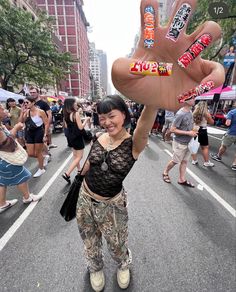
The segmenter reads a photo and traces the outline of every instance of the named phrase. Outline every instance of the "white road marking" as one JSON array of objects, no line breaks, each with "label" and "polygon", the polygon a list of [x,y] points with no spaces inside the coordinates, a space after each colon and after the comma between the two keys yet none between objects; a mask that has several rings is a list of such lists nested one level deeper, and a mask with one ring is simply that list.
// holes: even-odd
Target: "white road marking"
[{"label": "white road marking", "polygon": [[[223,199],[212,189],[203,181],[189,169],[187,167],[187,172],[200,184],[205,188],[207,192],[219,202],[232,216],[236,217],[236,210]],[[165,149],[164,151],[170,156],[172,157],[173,155],[169,150]]]},{"label": "white road marking", "polygon": [[222,141],[222,138],[219,138],[212,135],[208,134],[208,136],[218,140]]},{"label": "white road marking", "polygon": [[[27,208],[25,210],[14,223],[2,237],[1,236],[0,243],[0,251],[2,250],[7,243],[30,214],[36,206],[39,203],[37,202],[31,202]],[[56,172],[46,184],[38,194],[39,195],[44,196],[47,191],[51,186],[56,179],[72,157],[73,155],[74,154],[70,154],[69,156],[60,167]]]},{"label": "white road marking", "polygon": [[213,127],[207,126],[207,132],[211,134],[222,134],[222,135],[226,133],[226,130],[220,129]]}]

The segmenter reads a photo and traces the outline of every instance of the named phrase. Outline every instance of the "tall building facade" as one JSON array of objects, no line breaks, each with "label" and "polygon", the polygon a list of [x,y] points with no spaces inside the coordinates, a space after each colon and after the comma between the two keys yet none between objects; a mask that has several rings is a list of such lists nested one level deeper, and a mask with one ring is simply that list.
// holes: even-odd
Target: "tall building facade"
[{"label": "tall building facade", "polygon": [[160,0],[159,3],[159,21],[161,25],[164,25],[165,24],[166,16],[166,0]]},{"label": "tall building facade", "polygon": [[26,11],[31,13],[32,15],[32,19],[36,19],[37,17],[36,11],[35,11],[37,8],[36,0],[10,0],[11,3],[16,6]]},{"label": "tall building facade", "polygon": [[107,95],[108,89],[108,79],[107,60],[107,56],[105,52],[101,50],[97,50],[97,54],[99,58],[100,62],[100,81],[101,85],[102,93],[103,96]]},{"label": "tall building facade", "polygon": [[[90,43],[90,47],[89,54],[90,63],[89,68],[90,66],[90,72],[95,85],[94,84],[92,89],[91,87],[91,98],[93,99],[97,99],[102,97],[101,78],[101,70],[100,59],[95,46],[95,43]],[[95,92],[94,89],[94,88],[96,88]]]},{"label": "tall building facade", "polygon": [[[93,80],[94,84],[91,84],[91,95],[92,99],[96,98],[100,98],[108,94],[108,86],[107,65],[107,56],[105,52],[101,50],[97,50],[95,46],[95,43],[91,42],[90,45],[90,56],[89,54],[90,60],[90,73],[92,77],[92,82]],[[95,92],[94,88],[96,88]]]},{"label": "tall building facade", "polygon": [[172,6],[175,0],[160,0],[159,3],[159,15],[160,23],[161,25],[165,25],[168,20],[170,15],[172,11]]},{"label": "tall building facade", "polygon": [[49,16],[53,16],[55,19],[55,32],[59,35],[64,47],[65,51],[70,52],[75,61],[72,73],[67,76],[65,83],[65,90],[71,95],[85,98],[89,96],[90,88],[89,63],[89,43],[87,35],[87,27],[89,24],[86,19],[82,6],[83,6],[83,0],[36,0],[38,7],[43,10],[46,11]]},{"label": "tall building facade", "polygon": [[[10,3],[23,10],[31,14],[32,18],[33,21],[37,20],[39,11],[40,11],[38,6],[37,4],[37,0],[10,0]],[[53,86],[54,85],[47,85],[46,83],[44,88],[41,88],[42,92],[52,95],[58,94],[58,91],[64,91],[66,90],[65,86],[65,82],[66,81],[62,80],[61,81]],[[52,37],[53,43],[54,43],[57,49],[61,53],[65,51],[64,48],[63,44],[57,30],[55,28],[51,35]],[[26,81],[25,85],[27,83],[27,79]]]}]

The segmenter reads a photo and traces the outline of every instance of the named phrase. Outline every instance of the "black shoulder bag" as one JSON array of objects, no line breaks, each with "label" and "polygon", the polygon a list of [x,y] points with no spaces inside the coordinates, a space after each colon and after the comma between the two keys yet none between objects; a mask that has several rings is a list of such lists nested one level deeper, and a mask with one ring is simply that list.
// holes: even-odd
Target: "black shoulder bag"
[{"label": "black shoulder bag", "polygon": [[79,193],[84,177],[85,176],[80,174],[82,173],[89,156],[92,149],[92,146],[80,172],[76,175],[72,184],[71,185],[66,198],[60,210],[60,213],[61,215],[67,222],[70,221],[76,217],[76,207],[79,195]]},{"label": "black shoulder bag", "polygon": [[30,111],[29,109],[25,122],[25,127],[27,131],[33,131],[37,129],[38,127],[34,122],[31,117],[30,112]]},{"label": "black shoulder bag", "polygon": [[75,114],[73,114],[72,118],[74,123],[71,130],[70,135],[70,136],[73,140],[78,138],[78,136],[82,136],[85,144],[89,144],[93,139],[93,135],[91,131],[90,130],[80,129],[78,128],[75,117]]}]

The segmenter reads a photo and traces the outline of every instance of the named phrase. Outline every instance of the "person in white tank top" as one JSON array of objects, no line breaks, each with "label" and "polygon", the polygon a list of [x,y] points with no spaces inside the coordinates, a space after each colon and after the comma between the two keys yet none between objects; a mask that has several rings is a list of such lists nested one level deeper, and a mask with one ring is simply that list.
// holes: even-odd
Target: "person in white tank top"
[{"label": "person in white tank top", "polygon": [[[31,96],[27,96],[22,106],[22,110],[20,118],[20,121],[25,123],[26,139],[26,145],[28,156],[37,158],[38,162],[39,168],[33,177],[38,177],[42,175],[45,171],[43,164],[44,159],[42,150],[44,144],[47,140],[48,124],[48,119],[44,111],[35,106],[35,98]],[[27,123],[30,119],[35,126],[35,129],[30,129]]]}]

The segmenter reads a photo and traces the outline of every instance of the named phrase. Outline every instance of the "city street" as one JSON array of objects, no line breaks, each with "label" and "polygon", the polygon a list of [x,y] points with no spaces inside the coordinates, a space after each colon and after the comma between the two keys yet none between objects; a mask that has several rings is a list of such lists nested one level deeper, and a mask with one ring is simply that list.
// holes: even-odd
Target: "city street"
[{"label": "city street", "polygon": [[[131,282],[129,288],[125,291],[141,292],[233,292],[236,288],[235,244],[236,174],[231,168],[236,145],[230,147],[221,162],[214,162],[216,167],[210,168],[203,167],[202,157],[199,153],[199,165],[193,165],[189,161],[187,178],[196,185],[194,189],[181,186],[177,183],[178,175],[177,166],[170,172],[171,184],[165,183],[162,179],[163,169],[171,158],[171,145],[161,141],[160,137],[150,136],[149,143],[125,181],[125,187],[128,192],[129,204],[129,244],[133,258]],[[15,188],[8,188],[8,199],[19,198],[18,204],[0,215],[0,292],[73,292],[92,292],[84,258],[82,241],[79,236],[76,220],[65,222],[58,212],[65,198],[68,186],[60,175],[66,170],[72,156],[63,133],[53,134],[53,143],[59,147],[51,150],[52,160],[47,167],[47,172],[39,178],[31,178],[29,183],[31,192],[45,194],[41,201],[25,206]],[[105,272],[106,280],[105,292],[121,291],[116,281],[116,265],[109,255],[104,241]],[[209,131],[210,152],[217,152],[224,131],[211,127]],[[36,160],[29,158],[26,166],[33,174],[37,169]],[[88,153],[89,145],[84,152]]]}]

